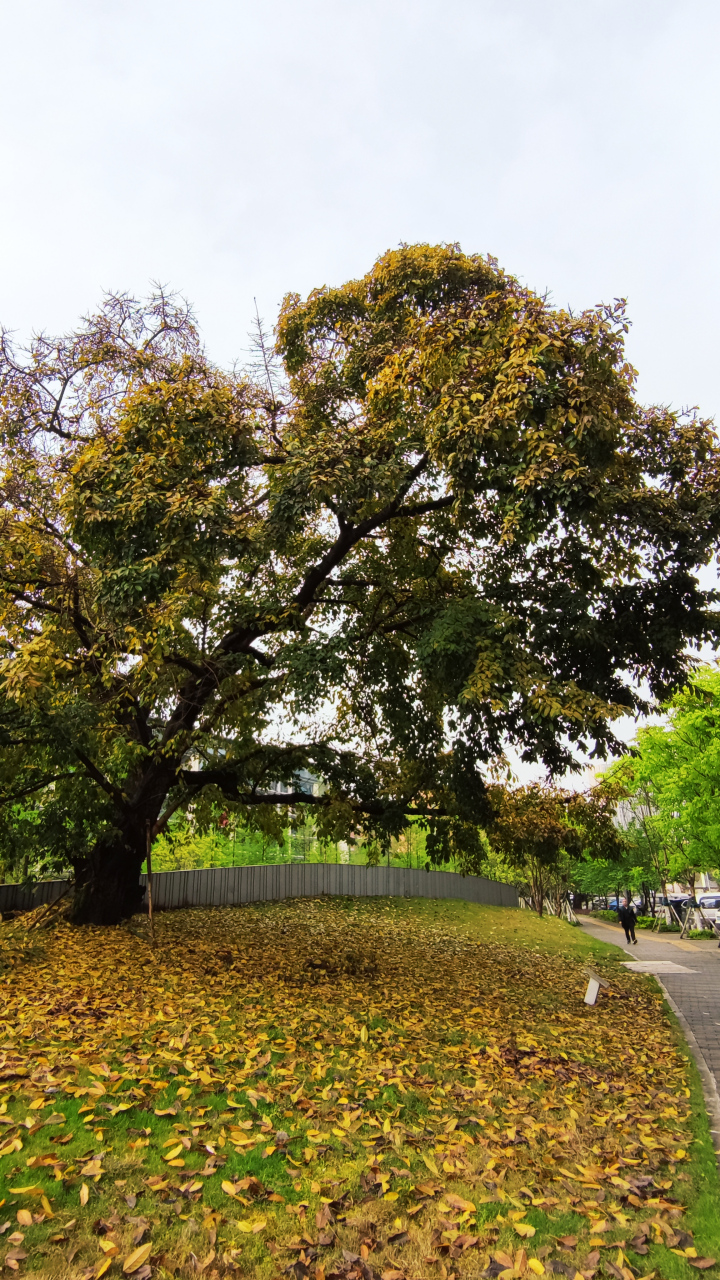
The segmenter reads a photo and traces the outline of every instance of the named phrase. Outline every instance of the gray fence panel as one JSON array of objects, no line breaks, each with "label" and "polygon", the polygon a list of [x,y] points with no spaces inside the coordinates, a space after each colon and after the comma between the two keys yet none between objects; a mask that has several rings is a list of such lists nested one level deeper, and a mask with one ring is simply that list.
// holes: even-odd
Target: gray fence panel
[{"label": "gray fence panel", "polygon": [[63,893],[67,886],[67,882],[60,880],[38,882],[31,890],[25,890],[20,885],[12,884],[0,884],[0,913],[15,911],[26,911],[53,902]]},{"label": "gray fence panel", "polygon": [[[459,899],[490,905],[518,907],[518,895],[513,886],[473,876],[462,877],[453,873],[406,868],[368,867],[345,864],[308,864],[277,864],[185,870],[155,873],[153,877],[153,907],[158,910],[176,909],[181,907],[235,905],[251,902],[322,896],[381,896]],[[55,900],[66,889],[66,882],[58,880],[38,883],[31,892],[16,885],[0,885],[0,912],[27,910]],[[142,876],[140,881],[146,885],[148,877]]]}]

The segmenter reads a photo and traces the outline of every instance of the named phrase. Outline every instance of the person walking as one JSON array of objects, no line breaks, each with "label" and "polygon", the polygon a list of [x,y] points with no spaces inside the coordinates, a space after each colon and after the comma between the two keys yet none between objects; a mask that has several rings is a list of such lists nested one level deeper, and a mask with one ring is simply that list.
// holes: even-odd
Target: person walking
[{"label": "person walking", "polygon": [[624,929],[627,943],[637,945],[637,940],[635,936],[636,913],[633,906],[629,903],[627,898],[624,898],[618,913],[619,921]]}]

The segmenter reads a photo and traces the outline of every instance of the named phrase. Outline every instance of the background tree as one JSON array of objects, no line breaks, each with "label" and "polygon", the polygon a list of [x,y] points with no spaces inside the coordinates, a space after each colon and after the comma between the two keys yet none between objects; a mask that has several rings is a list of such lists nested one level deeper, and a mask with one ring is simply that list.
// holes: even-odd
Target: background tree
[{"label": "background tree", "polygon": [[669,881],[686,885],[694,897],[696,881],[702,872],[718,873],[720,840],[720,671],[707,667],[694,674],[692,679],[665,704],[666,722],[639,730],[634,753],[613,769],[614,776],[627,787],[624,805],[627,840],[650,858],[665,894]]},{"label": "background tree", "polygon": [[[626,324],[621,306],[573,314],[554,309],[485,259],[463,255],[456,246],[414,246],[386,254],[362,280],[285,300],[276,333],[281,382],[268,359],[261,381],[222,372],[206,358],[189,312],[161,294],[145,305],[116,296],[67,339],[37,338],[25,353],[3,340],[0,367],[0,425],[3,447],[0,635],[4,649],[0,710],[0,792],[9,823],[29,799],[42,812],[36,867],[74,867],[74,919],[110,923],[136,908],[147,831],[156,836],[174,812],[192,803],[198,820],[220,802],[250,824],[289,806],[313,805],[320,837],[344,838],[360,828],[382,847],[416,815],[426,821],[431,858],[439,862],[477,844],[477,828],[488,815],[483,772],[508,741],[555,772],[571,765],[577,747],[602,755],[616,749],[611,721],[667,695],[688,676],[687,645],[717,634],[714,600],[694,575],[716,544],[719,517],[716,440],[708,423],[638,406],[623,348]],[[303,767],[323,777],[323,795],[298,792],[293,781]]]},{"label": "background tree", "polygon": [[621,899],[625,894],[631,898],[642,897],[642,914],[654,914],[654,898],[661,885],[656,875],[654,865],[646,856],[646,846],[636,844],[632,839],[633,831],[623,830],[622,837],[624,852],[614,859],[596,858],[584,853],[573,867],[573,889],[575,893],[592,898],[599,897]]},{"label": "background tree", "polygon": [[580,867],[595,860],[608,864],[622,858],[623,843],[615,822],[615,813],[619,792],[615,782],[594,787],[585,793],[574,793],[538,783],[516,788],[494,786],[489,790],[493,817],[488,833],[492,847],[516,873],[516,883],[525,888],[535,910],[542,916],[545,901],[551,900],[556,914],[560,914],[571,889],[577,887]]},{"label": "background tree", "polygon": [[553,789],[534,784],[514,789],[498,788],[492,792],[494,820],[490,829],[490,839],[493,846],[518,873],[521,885],[525,883],[534,910],[541,916],[553,876],[559,872],[565,844],[569,832],[561,795]]}]

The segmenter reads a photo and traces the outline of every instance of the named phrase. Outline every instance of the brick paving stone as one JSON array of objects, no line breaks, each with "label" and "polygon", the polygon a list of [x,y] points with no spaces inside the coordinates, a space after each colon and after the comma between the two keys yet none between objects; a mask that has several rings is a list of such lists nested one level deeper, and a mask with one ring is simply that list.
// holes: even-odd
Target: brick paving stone
[{"label": "brick paving stone", "polygon": [[637,930],[637,946],[626,944],[623,930],[618,926],[603,922],[583,920],[581,922],[583,928],[599,940],[619,946],[627,953],[628,960],[666,960],[684,966],[695,972],[685,973],[664,972],[658,976],[689,1024],[707,1064],[715,1079],[716,1086],[720,1086],[720,950],[716,941],[685,941],[665,935],[647,934],[642,930]]}]

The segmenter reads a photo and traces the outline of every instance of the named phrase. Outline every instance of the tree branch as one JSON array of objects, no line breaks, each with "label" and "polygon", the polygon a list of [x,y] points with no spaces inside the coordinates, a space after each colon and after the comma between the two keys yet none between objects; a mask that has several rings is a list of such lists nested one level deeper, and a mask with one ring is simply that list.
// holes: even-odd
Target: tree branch
[{"label": "tree branch", "polygon": [[29,787],[24,788],[7,796],[0,797],[0,806],[14,803],[21,799],[45,789],[48,786],[56,782],[74,777],[75,773],[73,771],[46,777]]},{"label": "tree branch", "polygon": [[118,803],[124,806],[125,802],[125,797],[120,789],[110,782],[85,753],[74,747],[75,754],[88,773],[98,785]]},{"label": "tree branch", "polygon": [[[227,798],[244,805],[268,805],[292,807],[298,805],[307,805],[317,807],[329,807],[336,797],[326,795],[315,795],[304,791],[280,792],[240,791],[236,780],[230,771],[222,769],[180,770],[179,775],[185,784],[197,791],[205,786],[216,785]],[[447,816],[444,810],[430,806],[395,802],[365,801],[350,799],[349,803],[356,812],[369,816],[379,817],[398,811],[411,816]]]}]

